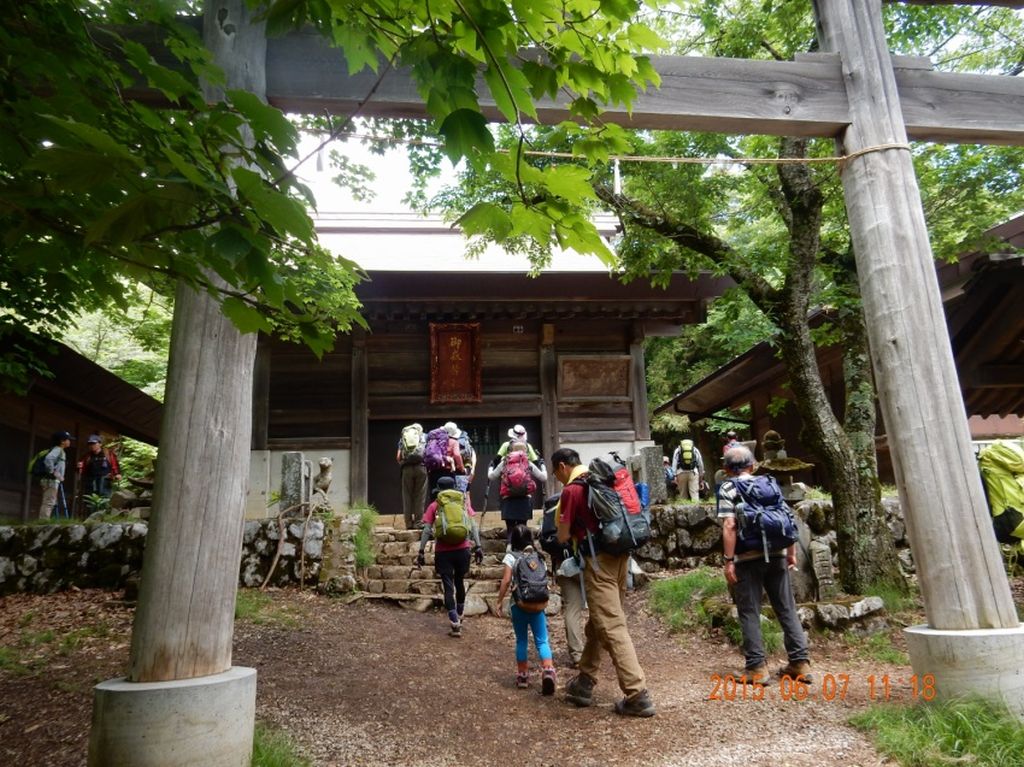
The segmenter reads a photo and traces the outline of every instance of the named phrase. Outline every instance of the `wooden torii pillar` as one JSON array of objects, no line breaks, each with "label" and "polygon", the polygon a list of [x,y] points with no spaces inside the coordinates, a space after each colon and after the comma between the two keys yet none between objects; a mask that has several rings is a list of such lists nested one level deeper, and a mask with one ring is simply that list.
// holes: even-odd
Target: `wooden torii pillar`
[{"label": "wooden torii pillar", "polygon": [[842,177],[878,393],[893,459],[896,476],[929,626],[907,630],[911,661],[918,675],[933,674],[939,696],[971,692],[1000,695],[1019,716],[1024,716],[1024,630],[1019,622],[995,540],[980,478],[976,469],[929,240],[882,19],[880,0],[813,0],[823,50],[839,53],[852,122],[837,138],[842,152],[849,156]]},{"label": "wooden torii pillar", "polygon": [[[153,504],[132,638],[129,678],[103,682],[95,688],[88,764],[145,767],[244,767],[250,763],[255,719],[256,670],[232,666],[233,626],[250,459],[253,377],[258,336],[239,332],[212,297],[180,282],[176,293],[166,398]],[[265,92],[265,40],[263,24],[254,22],[245,0],[207,0],[204,18],[204,41],[225,74],[227,87],[241,88],[262,97]],[[223,95],[206,87],[206,96],[214,101]]]}]

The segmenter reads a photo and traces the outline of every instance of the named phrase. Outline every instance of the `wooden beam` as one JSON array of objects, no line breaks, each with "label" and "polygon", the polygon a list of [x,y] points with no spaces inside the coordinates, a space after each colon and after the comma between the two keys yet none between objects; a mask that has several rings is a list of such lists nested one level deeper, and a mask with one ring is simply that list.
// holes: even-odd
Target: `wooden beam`
[{"label": "wooden beam", "polygon": [[1024,0],[884,0],[888,3],[902,3],[916,5],[962,5],[985,6],[998,6],[1010,8],[1024,8]]},{"label": "wooden beam", "polygon": [[[542,457],[547,460],[558,447],[557,371],[557,359],[554,346],[556,329],[554,324],[546,323],[542,325],[540,339],[539,367],[541,402]],[[549,474],[548,487],[552,492],[559,483]]]},{"label": "wooden beam", "polygon": [[644,355],[644,329],[642,323],[634,322],[632,328],[633,335],[630,343],[631,371],[633,394],[632,401],[634,430],[638,440],[650,440],[650,422],[648,412],[648,403]]},{"label": "wooden beam", "polygon": [[897,146],[907,142],[896,79],[887,50],[879,0],[813,0],[823,49],[841,52],[852,123],[841,135],[839,149],[846,153],[864,152],[846,164],[842,177],[878,395],[890,443],[895,473],[929,625],[938,630],[1014,628],[1019,625],[974,458],[920,197],[910,152]]},{"label": "wooden beam", "polygon": [[991,364],[982,366],[967,374],[966,385],[977,388],[1015,388],[1024,387],[1024,365],[1018,364]]},{"label": "wooden beam", "polygon": [[269,431],[269,401],[271,358],[270,342],[267,337],[261,335],[258,339],[253,379],[252,428],[252,450],[267,450]]},{"label": "wooden beam", "polygon": [[353,502],[365,501],[368,497],[369,429],[368,425],[369,411],[368,378],[368,369],[366,349],[366,331],[356,326],[351,333],[352,340],[351,379],[351,443],[350,466],[350,497]]},{"label": "wooden beam", "polygon": [[[654,56],[651,61],[663,79],[660,89],[648,91],[637,98],[631,112],[612,106],[602,119],[634,128],[796,136],[838,136],[851,119],[838,57],[817,55],[790,62],[671,56]],[[915,66],[898,68],[896,76],[907,135],[913,139],[971,143],[1024,144],[1024,77],[952,74],[923,70]],[[269,41],[267,57],[267,98],[270,103],[287,112],[351,114],[373,89],[378,75],[368,71],[349,77],[343,55],[314,30],[306,28]],[[389,70],[360,114],[381,117],[427,117],[423,101],[407,70]],[[147,45],[157,61],[170,68],[181,68],[181,64],[163,49],[151,28],[118,28],[119,32]],[[545,101],[538,104],[539,121],[548,124],[570,118],[564,103]],[[126,96],[159,103],[161,95],[136,87],[126,91]],[[496,121],[503,120],[491,100],[480,98],[486,116]]]}]

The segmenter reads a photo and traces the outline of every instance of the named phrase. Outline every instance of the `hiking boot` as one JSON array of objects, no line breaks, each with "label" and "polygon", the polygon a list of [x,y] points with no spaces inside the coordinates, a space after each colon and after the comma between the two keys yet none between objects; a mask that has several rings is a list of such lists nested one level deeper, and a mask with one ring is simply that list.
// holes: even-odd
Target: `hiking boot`
[{"label": "hiking boot", "polygon": [[796,661],[790,661],[786,666],[779,670],[778,675],[781,678],[788,676],[795,681],[799,680],[804,683],[809,683],[813,680],[810,671],[810,664],[808,660],[798,660]]},{"label": "hiking boot", "polygon": [[449,636],[461,638],[462,636],[462,628],[461,623],[457,622],[450,624]]},{"label": "hiking boot", "polygon": [[737,682],[740,677],[745,677],[747,684],[759,684],[764,685],[770,683],[770,676],[767,664],[763,663],[753,668],[744,668],[737,676]]},{"label": "hiking boot", "polygon": [[579,707],[590,707],[593,703],[593,689],[596,683],[591,677],[584,673],[580,673],[569,681],[566,686],[566,701],[574,704]]},{"label": "hiking boot", "polygon": [[515,680],[515,685],[517,688],[524,689],[529,687],[529,676],[528,672],[517,672]]},{"label": "hiking boot", "polygon": [[651,717],[655,715],[656,709],[646,689],[629,698],[625,698],[619,701],[615,705],[615,712],[621,716]]},{"label": "hiking boot", "polygon": [[542,674],[542,694],[545,696],[550,696],[554,694],[556,687],[556,672],[554,668],[544,668]]}]

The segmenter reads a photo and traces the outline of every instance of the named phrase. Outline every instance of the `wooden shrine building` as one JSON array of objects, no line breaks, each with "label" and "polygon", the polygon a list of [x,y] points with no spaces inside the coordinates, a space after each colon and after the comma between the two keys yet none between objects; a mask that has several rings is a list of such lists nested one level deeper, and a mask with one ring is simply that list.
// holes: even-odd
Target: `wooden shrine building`
[{"label": "wooden shrine building", "polygon": [[322,455],[334,458],[331,498],[335,505],[366,499],[382,513],[401,512],[396,449],[402,426],[418,421],[427,431],[451,420],[468,432],[477,451],[478,468],[472,488],[473,503],[481,508],[486,485],[486,467],[514,423],[526,426],[530,441],[546,458],[558,445],[572,446],[586,459],[608,448],[630,454],[650,441],[642,341],[648,336],[677,333],[682,324],[702,321],[707,302],[729,283],[706,275],[694,281],[677,274],[665,290],[638,281],[625,285],[605,272],[545,272],[534,278],[522,272],[468,271],[373,271],[357,289],[369,327],[339,337],[335,350],[318,359],[304,347],[263,338],[256,364],[252,475],[247,515],[264,516],[268,507],[266,492],[279,486],[281,452],[301,451],[315,463]]}]

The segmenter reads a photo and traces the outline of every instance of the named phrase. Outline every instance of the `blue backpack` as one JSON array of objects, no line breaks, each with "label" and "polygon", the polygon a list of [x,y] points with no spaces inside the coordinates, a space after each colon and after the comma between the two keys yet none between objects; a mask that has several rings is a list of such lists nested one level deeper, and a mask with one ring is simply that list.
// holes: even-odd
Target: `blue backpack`
[{"label": "blue backpack", "polygon": [[736,554],[761,549],[764,553],[764,561],[769,561],[769,552],[787,548],[800,538],[793,512],[783,498],[777,481],[768,474],[747,478],[735,478],[731,480],[742,501],[736,505],[737,529]]}]

